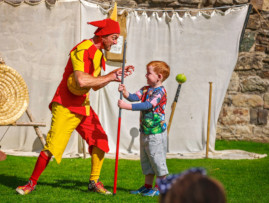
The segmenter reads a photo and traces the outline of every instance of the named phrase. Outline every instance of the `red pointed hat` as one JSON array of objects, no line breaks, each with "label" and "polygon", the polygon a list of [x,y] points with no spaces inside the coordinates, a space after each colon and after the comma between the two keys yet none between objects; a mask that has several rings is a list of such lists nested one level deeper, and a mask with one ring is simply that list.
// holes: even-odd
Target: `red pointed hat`
[{"label": "red pointed hat", "polygon": [[120,34],[120,27],[118,22],[117,21],[117,6],[116,1],[114,7],[114,8],[110,18],[98,21],[88,22],[88,24],[90,24],[99,28],[93,33],[98,36],[102,36],[117,33],[115,34]]},{"label": "red pointed hat", "polygon": [[98,27],[94,34],[98,36],[102,36],[116,33],[119,34],[120,34],[120,28],[119,23],[113,20],[109,19],[104,19],[104,20],[89,22],[87,23],[97,27]]}]

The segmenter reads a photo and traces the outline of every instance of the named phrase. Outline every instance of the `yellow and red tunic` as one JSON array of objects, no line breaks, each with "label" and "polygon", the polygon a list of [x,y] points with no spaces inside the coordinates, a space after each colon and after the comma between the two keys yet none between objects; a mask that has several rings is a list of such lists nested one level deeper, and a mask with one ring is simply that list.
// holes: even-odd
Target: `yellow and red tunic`
[{"label": "yellow and red tunic", "polygon": [[70,52],[70,57],[66,66],[62,81],[58,87],[54,96],[49,106],[50,110],[54,101],[68,108],[71,112],[86,116],[90,115],[89,93],[79,96],[72,94],[68,89],[67,84],[67,80],[70,74],[71,74],[75,71],[81,71],[89,74],[95,77],[99,76],[101,72],[101,65],[105,71],[105,62],[106,60],[103,54],[100,50],[96,48],[91,40],[84,40],[73,48]]},{"label": "yellow and red tunic", "polygon": [[[102,52],[98,49],[95,46],[91,40],[84,40],[73,48],[70,52],[70,57],[66,66],[62,81],[58,87],[49,107],[52,111],[53,116],[52,120],[51,129],[48,133],[46,147],[42,150],[48,150],[58,157],[57,162],[59,163],[64,150],[73,130],[76,130],[86,141],[89,146],[89,153],[91,154],[93,145],[105,152],[109,151],[108,141],[107,136],[101,125],[98,117],[90,106],[89,99],[89,93],[79,96],[72,94],[67,87],[67,81],[69,76],[75,71],[81,71],[89,74],[95,77],[99,76],[101,72],[101,65],[105,71],[105,59]],[[52,105],[57,103],[64,107],[60,109],[59,105]],[[71,125],[67,123],[71,121]],[[75,118],[75,121],[71,120]]]}]

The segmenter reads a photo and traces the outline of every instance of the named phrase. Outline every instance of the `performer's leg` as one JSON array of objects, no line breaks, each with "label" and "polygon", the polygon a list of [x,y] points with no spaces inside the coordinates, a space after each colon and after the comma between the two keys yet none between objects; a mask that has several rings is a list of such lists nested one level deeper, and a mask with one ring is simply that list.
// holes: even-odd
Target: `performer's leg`
[{"label": "performer's leg", "polygon": [[36,164],[32,174],[27,184],[26,185],[17,187],[16,190],[19,194],[24,195],[31,193],[35,188],[38,180],[40,176],[44,170],[47,166],[51,158],[51,153],[49,152],[41,151],[39,156],[36,162]]},{"label": "performer's leg", "polygon": [[47,166],[51,158],[52,154],[48,151],[41,151],[41,152],[36,163],[34,170],[29,180],[32,181],[33,184],[36,185],[39,178],[42,173]]},{"label": "performer's leg", "polygon": [[93,191],[99,193],[108,195],[109,194],[113,194],[106,189],[105,189],[103,185],[99,180],[100,174],[104,159],[105,152],[95,146],[93,146],[92,149],[91,169],[91,173],[89,182],[88,189],[89,191]]},{"label": "performer's leg", "polygon": [[109,151],[108,142],[107,136],[101,125],[97,115],[95,113],[91,108],[90,112],[90,116],[84,118],[76,129],[83,139],[85,139],[87,143],[89,146],[89,152],[92,156],[92,162],[90,179],[88,188],[90,192],[91,191],[92,191],[104,194],[112,194],[112,193],[106,190],[101,182],[98,180],[100,175],[101,170],[104,159],[104,154]]},{"label": "performer's leg", "polygon": [[101,125],[101,124],[98,117],[91,107],[90,109],[90,116],[84,117],[81,122],[76,129],[79,134],[80,134],[82,138],[86,140],[86,141],[89,146],[89,152],[92,156],[92,150],[94,145],[106,153],[109,151],[108,140],[106,133]]},{"label": "performer's leg", "polygon": [[58,164],[61,162],[62,156],[63,153],[67,145],[72,133],[77,127],[80,123],[82,121],[83,117],[82,115],[75,114],[65,107],[57,103],[53,103],[52,108],[52,113],[53,115],[51,124],[51,128],[47,135],[46,141],[46,145],[42,151],[49,151],[55,158],[55,159]]},{"label": "performer's leg", "polygon": [[38,158],[33,172],[27,185],[16,187],[16,191],[20,194],[24,195],[29,193],[33,191],[40,176],[47,166],[52,155],[54,156],[58,164],[61,162],[61,158],[64,151],[71,135],[73,131],[79,124],[82,120],[83,116],[75,114],[71,112],[66,108],[59,104],[53,102],[52,109],[52,117],[51,128],[47,136],[46,140],[46,144],[44,148],[40,154]]},{"label": "performer's leg", "polygon": [[94,181],[96,183],[98,182],[100,175],[101,169],[103,164],[105,152],[98,148],[99,147],[93,146],[92,153],[91,166],[91,170],[90,181]]}]

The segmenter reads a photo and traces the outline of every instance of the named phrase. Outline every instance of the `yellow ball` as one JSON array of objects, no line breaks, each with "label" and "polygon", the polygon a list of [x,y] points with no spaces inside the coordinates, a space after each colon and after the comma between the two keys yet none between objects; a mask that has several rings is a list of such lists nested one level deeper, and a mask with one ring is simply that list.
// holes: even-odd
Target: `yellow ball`
[{"label": "yellow ball", "polygon": [[78,86],[75,80],[73,72],[68,78],[67,82],[67,86],[70,92],[75,95],[80,96],[81,96],[87,93],[88,91],[89,93],[90,88],[82,88]]},{"label": "yellow ball", "polygon": [[185,75],[183,74],[179,74],[176,76],[176,80],[178,83],[182,83],[186,82],[187,79]]}]

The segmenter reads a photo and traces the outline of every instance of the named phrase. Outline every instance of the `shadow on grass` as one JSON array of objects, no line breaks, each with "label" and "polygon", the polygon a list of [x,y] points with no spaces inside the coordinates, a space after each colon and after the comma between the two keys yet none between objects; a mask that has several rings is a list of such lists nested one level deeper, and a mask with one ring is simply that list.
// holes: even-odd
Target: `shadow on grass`
[{"label": "shadow on grass", "polygon": [[2,174],[0,174],[0,184],[3,185],[4,185],[11,188],[15,188],[19,185],[17,184],[21,184],[23,181],[25,184],[25,180],[24,178],[20,178],[15,176],[10,176]]},{"label": "shadow on grass", "polygon": [[[119,191],[129,193],[130,191],[130,190],[125,188],[119,187],[117,187],[116,190],[117,193]],[[113,191],[114,187],[108,186],[105,188],[113,193]]]},{"label": "shadow on grass", "polygon": [[[40,181],[38,182],[38,186],[49,186],[57,188],[62,187],[60,188],[67,189],[77,189],[81,191],[82,192],[88,192],[88,182],[82,182],[80,181],[67,179],[63,180],[60,179],[56,180],[53,180],[53,182]],[[16,189],[19,186],[26,184],[28,180],[24,179],[26,178],[21,178],[16,176],[12,176],[1,174],[0,175],[0,184],[3,185],[4,185],[12,189]],[[125,188],[117,187],[117,191],[128,192],[129,192],[129,190]],[[106,189],[112,192],[114,188],[110,186],[105,186]],[[82,187],[86,189],[81,189]]]}]

